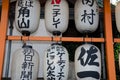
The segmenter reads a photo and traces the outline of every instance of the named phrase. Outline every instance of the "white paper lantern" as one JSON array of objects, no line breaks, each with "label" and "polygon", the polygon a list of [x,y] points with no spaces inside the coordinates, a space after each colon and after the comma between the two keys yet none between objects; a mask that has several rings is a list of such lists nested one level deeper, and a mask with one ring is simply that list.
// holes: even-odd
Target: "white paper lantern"
[{"label": "white paper lantern", "polygon": [[120,33],[120,1],[119,1],[116,6],[115,9],[115,13],[116,23],[117,29]]},{"label": "white paper lantern", "polygon": [[68,76],[69,62],[68,56],[68,52],[65,47],[61,46],[63,45],[54,44],[52,45],[45,51],[44,64],[44,80],[67,80]]},{"label": "white paper lantern", "polygon": [[23,48],[16,50],[17,51],[13,54],[12,58],[12,62],[11,66],[12,64],[11,69],[11,80],[37,80],[38,73],[39,69],[39,56],[37,52],[33,49],[32,50],[32,46],[24,46]]},{"label": "white paper lantern", "polygon": [[45,6],[45,21],[46,29],[51,33],[55,35],[60,35],[60,33],[62,33],[66,31],[68,26],[69,13],[69,9],[68,4],[66,0],[47,0]]},{"label": "white paper lantern", "polygon": [[[118,32],[120,33],[120,1],[119,1],[116,6],[115,8],[115,12],[116,24]],[[120,69],[120,53],[119,55],[119,71]]]},{"label": "white paper lantern", "polygon": [[75,73],[77,80],[100,80],[101,78],[101,55],[100,51],[96,46],[89,44],[85,44],[80,46],[76,49],[75,54]]},{"label": "white paper lantern", "polygon": [[30,33],[32,33],[36,31],[38,29],[40,17],[40,5],[39,0],[17,0],[15,12],[15,22],[17,30],[19,31],[24,35],[30,35]]},{"label": "white paper lantern", "polygon": [[90,33],[95,31],[98,27],[99,17],[99,13],[98,6],[96,0],[77,0],[75,6],[75,14],[74,12],[75,16],[75,22],[76,28],[79,32],[84,33]]}]

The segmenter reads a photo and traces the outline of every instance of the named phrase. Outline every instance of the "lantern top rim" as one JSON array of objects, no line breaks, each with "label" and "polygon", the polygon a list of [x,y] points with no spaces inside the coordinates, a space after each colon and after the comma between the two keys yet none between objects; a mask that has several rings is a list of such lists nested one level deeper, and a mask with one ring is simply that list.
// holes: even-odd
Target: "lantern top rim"
[{"label": "lantern top rim", "polygon": [[23,45],[22,48],[32,48],[32,46],[30,45]]}]

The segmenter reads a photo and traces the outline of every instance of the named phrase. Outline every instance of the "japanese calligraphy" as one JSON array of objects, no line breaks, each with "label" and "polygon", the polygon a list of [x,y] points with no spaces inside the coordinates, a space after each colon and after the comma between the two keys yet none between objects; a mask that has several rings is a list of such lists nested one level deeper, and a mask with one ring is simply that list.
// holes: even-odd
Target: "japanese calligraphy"
[{"label": "japanese calligraphy", "polygon": [[63,68],[66,66],[64,65],[60,67],[60,72],[58,72],[58,76],[57,74],[58,80],[63,80],[62,77],[66,77],[64,75]]},{"label": "japanese calligraphy", "polygon": [[54,69],[55,71],[55,66],[53,64],[54,62],[52,60],[51,64],[49,60],[47,60],[48,68],[47,69],[48,73],[47,71],[47,77],[48,79],[46,80],[55,80],[55,72]]},{"label": "japanese calligraphy", "polygon": [[32,73],[34,65],[34,63],[32,62],[34,54],[34,51],[32,49],[24,48],[23,52],[24,56],[24,61],[21,67],[22,69],[20,79],[25,80],[31,80],[32,78]]},{"label": "japanese calligraphy", "polygon": [[82,0],[82,4],[86,5],[93,6],[94,2],[94,0]]},{"label": "japanese calligraphy", "polygon": [[18,21],[18,24],[19,28],[29,28],[30,20],[26,20],[28,21],[26,23],[23,17],[21,23],[19,19]]},{"label": "japanese calligraphy", "polygon": [[61,0],[52,0],[51,4],[60,4]]},{"label": "japanese calligraphy", "polygon": [[[90,47],[90,49],[86,51],[83,47],[81,48],[81,52],[79,57],[78,60],[80,60],[81,65],[86,66],[88,64],[88,65],[99,66],[99,63],[98,62],[94,62],[98,58],[97,55],[95,53],[97,53],[98,50],[93,46]],[[84,59],[84,55],[87,53],[87,57],[86,60]],[[85,61],[84,61],[85,60]]]},{"label": "japanese calligraphy", "polygon": [[30,14],[30,9],[28,8],[33,7],[32,3],[33,5],[33,0],[29,0],[25,1],[23,0],[19,0],[18,3],[19,8],[20,7],[18,11],[19,13],[17,17],[18,18],[19,18],[17,22],[20,29],[21,28],[29,28],[30,24],[30,18],[29,20]]},{"label": "japanese calligraphy", "polygon": [[90,77],[97,79],[97,80],[100,79],[100,74],[96,71],[84,71],[82,72],[78,72],[77,75],[79,78],[83,78]]},{"label": "japanese calligraphy", "polygon": [[57,56],[58,54],[60,59],[59,61],[58,59],[58,65],[61,66],[63,64],[65,64],[65,60],[62,60],[62,56],[66,53],[62,52],[64,53],[61,52],[58,52]]},{"label": "japanese calligraphy", "polygon": [[26,8],[28,7],[21,7],[19,10],[19,12],[18,19],[20,16],[25,17],[29,17],[30,13],[29,15],[30,11],[30,10]]},{"label": "japanese calligraphy", "polygon": [[90,24],[91,26],[94,22],[94,18],[95,14],[93,9],[91,9],[91,13],[87,13],[87,9],[86,11],[85,9],[83,15],[81,15],[82,19],[80,20],[83,21],[85,24],[87,20]]},{"label": "japanese calligraphy", "polygon": [[[96,47],[92,46],[89,48],[89,50],[84,49],[84,47],[81,48],[81,51],[79,56],[77,60],[78,60],[83,67],[88,66],[94,66],[99,67],[100,66],[99,62],[94,61],[99,57],[95,54],[96,52],[97,54],[98,50]],[[78,72],[77,75],[78,77],[83,78],[88,77],[92,77],[98,79],[100,78],[100,76],[99,72],[95,71],[80,71],[82,72]]]},{"label": "japanese calligraphy", "polygon": [[33,0],[28,0],[26,1],[22,0],[18,0],[18,6],[21,7],[25,7],[23,6],[29,7],[33,7],[33,6],[32,3],[33,5]]},{"label": "japanese calligraphy", "polygon": [[[64,71],[66,60],[63,59],[63,57],[65,54],[64,48],[59,46],[52,46],[51,48],[47,50],[48,52],[46,56],[47,58],[47,66],[48,64],[47,69],[47,80],[57,80],[55,79],[59,80],[63,80],[63,79],[65,76]],[[57,68],[57,74],[56,74],[55,70],[56,71]]]},{"label": "japanese calligraphy", "polygon": [[58,80],[64,80],[62,78],[66,77],[64,75],[64,74],[63,70],[65,66],[66,60],[63,59],[62,56],[65,55],[65,51],[64,51],[63,47],[56,47],[57,52],[58,50],[57,56],[58,54],[59,58],[58,63],[57,61],[59,68],[60,66],[60,71],[57,76],[58,78]]},{"label": "japanese calligraphy", "polygon": [[61,14],[60,11],[59,5],[54,5],[53,12],[53,26],[55,26],[55,28],[58,28],[58,24],[60,24],[60,19],[59,15]]}]

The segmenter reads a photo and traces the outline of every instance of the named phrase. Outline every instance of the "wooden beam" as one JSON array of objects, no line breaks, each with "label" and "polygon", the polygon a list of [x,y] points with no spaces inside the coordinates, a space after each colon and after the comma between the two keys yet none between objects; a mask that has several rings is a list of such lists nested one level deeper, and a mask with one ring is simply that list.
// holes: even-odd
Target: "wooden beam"
[{"label": "wooden beam", "polygon": [[120,38],[114,38],[114,42],[116,43],[120,43]]},{"label": "wooden beam", "polygon": [[104,20],[105,32],[104,30],[105,34],[105,40],[106,44],[105,42],[106,56],[106,60],[107,64],[105,65],[107,65],[107,69],[108,79],[106,80],[116,80],[115,64],[114,60],[114,56],[113,43],[112,26],[111,15],[111,11],[110,0],[103,0],[104,2]]},{"label": "wooden beam", "polygon": [[1,16],[0,29],[0,80],[2,79],[2,75],[4,62],[4,55],[5,51],[6,39],[7,28],[8,24],[7,25],[8,17],[9,4],[9,0],[2,0],[2,11]]},{"label": "wooden beam", "polygon": [[82,38],[78,37],[54,37],[40,36],[28,36],[30,37],[24,36],[7,36],[7,40],[17,40],[15,41],[20,40],[26,41],[24,40],[29,41],[57,41],[70,42],[104,42],[104,38],[84,38],[80,37]]}]

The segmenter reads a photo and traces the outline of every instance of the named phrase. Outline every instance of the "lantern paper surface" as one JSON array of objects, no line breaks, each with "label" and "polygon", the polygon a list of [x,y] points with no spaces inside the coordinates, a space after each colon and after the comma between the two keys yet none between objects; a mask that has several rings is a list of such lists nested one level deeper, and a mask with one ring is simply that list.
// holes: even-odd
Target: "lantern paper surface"
[{"label": "lantern paper surface", "polygon": [[119,1],[116,6],[115,9],[115,13],[116,23],[117,29],[120,33],[120,1]]},{"label": "lantern paper surface", "polygon": [[69,9],[68,4],[66,0],[47,0],[45,7],[45,22],[46,28],[50,33],[54,33],[57,32],[61,33],[65,32],[68,26],[69,13]]},{"label": "lantern paper surface", "polygon": [[76,49],[75,54],[75,73],[77,80],[100,80],[101,76],[101,55],[100,51],[96,46],[89,44],[85,44],[80,46]]},{"label": "lantern paper surface", "polygon": [[89,33],[93,32],[98,28],[99,16],[98,6],[96,0],[77,0],[75,6],[75,14],[74,12],[75,16],[75,22],[76,28],[79,32],[84,33]]},{"label": "lantern paper surface", "polygon": [[22,48],[17,50],[16,51],[13,55],[12,58],[12,62],[11,66],[12,64],[11,71],[11,80],[37,80],[38,73],[39,69],[38,71],[39,67],[39,56],[37,52],[33,49],[32,50],[31,46],[26,46]]},{"label": "lantern paper surface", "polygon": [[51,46],[46,50],[44,60],[44,80],[67,80],[68,76],[69,61],[68,57],[68,53],[66,49],[65,47],[64,49],[64,47],[60,45],[55,44]]},{"label": "lantern paper surface", "polygon": [[15,14],[15,22],[17,30],[19,31],[24,35],[30,35],[30,33],[32,33],[36,31],[39,25],[40,15],[40,5],[39,0],[17,0]]}]

